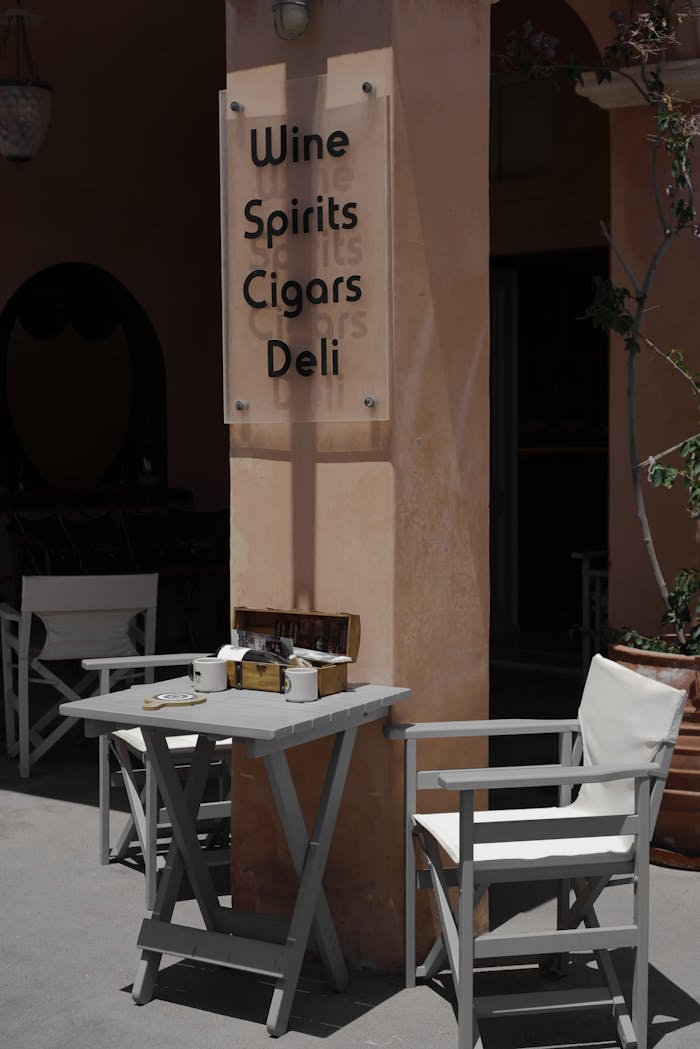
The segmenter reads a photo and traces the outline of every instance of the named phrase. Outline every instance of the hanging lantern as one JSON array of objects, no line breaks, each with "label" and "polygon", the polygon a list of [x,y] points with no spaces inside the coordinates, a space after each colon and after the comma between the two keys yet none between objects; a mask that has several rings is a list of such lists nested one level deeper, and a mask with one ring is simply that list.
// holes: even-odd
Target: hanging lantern
[{"label": "hanging lantern", "polygon": [[306,30],[309,24],[311,12],[311,0],[276,0],[272,5],[275,31],[280,38],[291,41],[299,38]]},{"label": "hanging lantern", "polygon": [[0,16],[0,64],[5,51],[14,51],[14,72],[4,76],[0,66],[0,154],[9,160],[18,163],[24,162],[34,157],[42,145],[47,134],[51,109],[51,85],[37,77],[29,45],[27,27],[39,24],[41,19],[22,8],[19,0],[19,6],[5,10]]}]

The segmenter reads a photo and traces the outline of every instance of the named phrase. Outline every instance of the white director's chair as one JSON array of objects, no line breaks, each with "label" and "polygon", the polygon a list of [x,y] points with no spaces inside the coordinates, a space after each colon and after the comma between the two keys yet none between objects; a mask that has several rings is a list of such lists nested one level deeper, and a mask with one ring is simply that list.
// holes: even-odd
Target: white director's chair
[{"label": "white director's chair", "polygon": [[[8,757],[18,756],[20,776],[27,777],[38,760],[65,735],[76,722],[74,718],[61,718],[58,714],[58,703],[96,693],[96,676],[92,672],[76,677],[77,662],[87,656],[129,657],[154,652],[158,574],[129,575],[25,576],[22,580],[20,609],[0,604],[6,742]],[[41,713],[31,722],[30,709],[43,700]],[[47,696],[51,705],[46,709]]]},{"label": "white director's chair", "polygon": [[[100,816],[99,852],[101,864],[123,860],[136,840],[140,848],[145,874],[145,903],[148,910],[153,909],[157,889],[158,873],[165,865],[165,859],[158,851],[158,832],[170,830],[170,820],[166,809],[160,805],[155,777],[141,729],[137,728],[121,729],[99,737],[99,782]],[[92,658],[83,660],[83,668],[100,674],[99,694],[106,696],[124,673],[138,671],[152,678],[155,670],[188,667],[196,657],[207,654],[199,652],[113,658]],[[216,741],[209,774],[218,778],[219,793],[218,800],[201,802],[196,823],[208,829],[212,820],[230,825],[230,761],[232,742],[230,738]],[[111,787],[114,782],[110,762],[110,752],[116,762],[118,773],[126,792],[130,813],[113,848],[110,844]],[[178,766],[188,769],[197,746],[198,734],[166,736],[166,743]],[[209,856],[212,861],[227,862],[227,850],[218,849]],[[208,834],[208,842],[213,845],[217,836],[214,831]]]},{"label": "white director's chair", "polygon": [[[685,693],[596,655],[591,664],[576,721],[520,720],[389,725],[387,736],[405,741],[406,920],[405,925],[406,984],[413,987],[417,977],[428,980],[445,968],[451,971],[457,997],[459,1049],[482,1047],[477,1018],[605,1007],[612,1011],[621,1046],[647,1049],[649,844],[683,711]],[[560,738],[560,764],[507,768],[418,771],[416,743],[427,738],[554,733]],[[543,955],[559,974],[571,971],[568,954],[592,951],[603,986],[493,997],[475,997],[474,969],[495,959]],[[556,929],[532,934],[498,930],[477,934],[472,911],[491,884],[553,880],[559,885]],[[557,786],[560,805],[541,808],[475,811],[474,796],[476,790],[526,789]],[[432,890],[442,932],[424,962],[416,968],[415,929],[416,888]],[[626,924],[601,927],[595,906],[604,889],[625,880],[633,885],[632,915]],[[458,795],[459,812],[422,812],[417,800],[420,790],[438,788]],[[632,948],[634,972],[629,1004],[612,961],[614,948]],[[574,786],[581,785],[576,799],[571,801]],[[423,861],[417,869],[416,851]]]}]

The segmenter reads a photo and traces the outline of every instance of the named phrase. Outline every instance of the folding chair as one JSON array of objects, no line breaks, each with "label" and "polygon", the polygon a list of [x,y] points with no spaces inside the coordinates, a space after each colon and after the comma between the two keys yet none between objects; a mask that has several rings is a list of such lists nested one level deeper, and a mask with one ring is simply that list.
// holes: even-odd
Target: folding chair
[{"label": "folding chair", "polygon": [[[387,726],[387,736],[404,741],[406,810],[405,951],[407,986],[415,986],[416,976],[428,980],[449,966],[457,996],[459,1049],[482,1047],[477,1018],[604,1006],[613,1010],[621,1045],[647,1049],[649,842],[682,715],[685,693],[598,656],[593,657],[576,721],[507,720]],[[556,733],[560,741],[560,765],[417,772],[416,743],[423,738]],[[560,972],[566,967],[568,952],[593,951],[605,989],[563,990],[485,998],[474,998],[474,965],[485,960],[543,954],[558,961]],[[515,934],[497,930],[475,935],[473,909],[492,883],[546,880],[558,881],[557,931]],[[559,787],[559,806],[474,812],[475,789]],[[416,968],[415,927],[416,887],[433,889],[442,932],[423,964]],[[601,927],[594,906],[605,887],[631,880],[634,898],[631,924]],[[437,788],[459,792],[459,812],[423,814],[417,811],[417,791]],[[626,1001],[609,952],[618,947],[634,949],[631,1010]],[[426,867],[416,870],[416,844]],[[450,897],[450,886],[459,888],[456,905]],[[577,798],[572,802],[572,787],[581,784]]]},{"label": "folding chair", "polygon": [[[152,769],[141,730],[134,727],[99,736],[99,806],[100,812],[99,853],[101,865],[126,859],[134,841],[138,841],[144,866],[146,910],[153,910],[157,889],[158,872],[165,866],[165,858],[158,853],[159,826],[163,831],[170,827],[167,809],[160,807],[155,776]],[[155,669],[189,666],[193,659],[206,653],[197,652],[108,658],[86,658],[82,664],[85,669],[100,674],[99,695],[110,693],[113,682],[129,672],[140,671],[152,680]],[[228,822],[230,815],[230,760],[232,739],[223,739],[216,742],[210,773],[219,776],[219,797],[217,801],[202,802],[198,812],[197,823],[214,820]],[[130,813],[114,848],[110,848],[110,825],[111,787],[117,784],[110,767],[110,752],[114,758],[127,796]],[[166,737],[167,748],[176,753],[179,768],[189,766],[199,737],[192,734]],[[225,850],[220,849],[211,858],[217,861],[226,860]],[[207,842],[212,845],[216,839],[216,832],[208,832]],[[139,764],[134,766],[134,756]]]},{"label": "folding chair", "polygon": [[[60,701],[80,699],[96,680],[93,673],[87,673],[74,682],[71,678],[76,662],[86,656],[135,656],[141,650],[148,654],[154,651],[158,575],[49,576],[23,576],[20,609],[0,605],[6,743],[8,756],[19,756],[20,776],[26,778],[37,761],[67,733],[77,719],[59,718],[57,702],[30,724],[30,685],[40,685],[60,694]],[[61,676],[46,663],[64,663],[66,672]]]}]

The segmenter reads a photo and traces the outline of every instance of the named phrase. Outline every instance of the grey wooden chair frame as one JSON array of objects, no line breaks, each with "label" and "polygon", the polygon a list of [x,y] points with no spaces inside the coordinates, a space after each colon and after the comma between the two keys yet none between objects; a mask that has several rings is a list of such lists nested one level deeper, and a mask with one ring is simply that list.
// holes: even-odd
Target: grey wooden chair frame
[{"label": "grey wooden chair frame", "polygon": [[[386,726],[387,737],[404,742],[405,807],[405,986],[414,987],[417,979],[429,980],[448,965],[452,973],[457,1000],[460,1049],[482,1049],[477,1017],[513,1015],[576,1008],[612,1007],[621,1046],[647,1049],[647,1025],[649,866],[649,844],[671,758],[673,741],[662,743],[656,762],[646,765],[580,766],[583,747],[577,720],[504,719],[499,721],[443,722]],[[474,791],[510,788],[558,787],[560,806],[570,803],[574,785],[618,779],[635,780],[635,813],[625,816],[599,816],[485,823],[474,823]],[[484,959],[544,954],[560,963],[567,951],[593,950],[606,987],[601,990],[560,991],[475,999],[473,980],[474,963]],[[555,733],[559,738],[559,765],[461,770],[417,770],[417,741],[426,739]],[[557,931],[530,934],[485,933],[475,936],[473,911],[490,885],[496,882],[558,880]],[[512,866],[495,869],[473,859],[475,844],[508,840],[535,840],[623,834],[635,836],[634,858],[587,863],[584,856],[570,862],[514,862]],[[418,791],[439,789],[459,792],[460,860],[456,867],[444,864],[435,840],[414,821]],[[595,903],[606,886],[626,880],[633,882],[634,908],[632,925],[601,928],[595,912]],[[415,889],[430,888],[434,893],[442,931],[422,965],[416,965]],[[635,950],[631,1011],[627,1005],[609,953],[616,946]],[[458,903],[453,908],[448,895],[450,886],[458,887]],[[416,869],[416,844],[424,857],[426,868]]]},{"label": "grey wooden chair frame", "polygon": [[[75,682],[64,681],[47,663],[59,660],[75,663],[84,655],[79,624],[57,647],[48,636],[39,652],[33,648],[32,629],[35,619],[45,623],[52,617],[75,614],[95,617],[121,611],[133,613],[130,626],[124,625],[124,637],[130,628],[130,643],[135,639],[144,653],[152,653],[155,646],[157,575],[153,573],[124,576],[74,576],[24,577],[22,581],[22,601],[19,610],[5,604],[0,604],[0,630],[2,650],[3,686],[7,755],[19,758],[20,777],[28,778],[33,767],[76,723],[76,718],[65,719],[58,715],[59,703],[95,694],[97,677],[90,670]],[[30,720],[31,684],[50,689],[58,700],[34,722]],[[119,671],[119,679],[131,672],[125,667]],[[93,637],[90,642],[93,651],[100,640]],[[113,632],[104,646],[114,642]]]},{"label": "grey wooden chair frame", "polygon": [[[165,857],[158,854],[158,831],[172,826],[166,808],[160,805],[156,779],[146,744],[136,749],[118,733],[99,735],[99,861],[103,865],[122,860],[127,856],[134,841],[138,842],[143,860],[145,879],[145,907],[151,911],[155,903],[159,872],[165,867]],[[188,652],[144,656],[84,659],[81,664],[87,671],[99,673],[99,695],[109,695],[112,685],[129,672],[139,671],[152,683],[155,669],[188,667],[193,659],[208,653]],[[230,814],[230,759],[231,739],[217,741],[209,772],[219,777],[219,797],[217,801],[201,802],[196,821],[228,821]],[[130,813],[114,848],[110,844],[111,787],[118,785],[119,776],[126,792]],[[177,747],[174,756],[179,765],[190,765],[195,751],[196,743],[190,748]],[[228,862],[230,851],[217,849],[216,861]],[[134,766],[131,754],[136,754],[142,764],[142,769]],[[116,761],[117,775],[111,771],[110,753]],[[212,832],[206,841],[213,845],[216,834]]]}]

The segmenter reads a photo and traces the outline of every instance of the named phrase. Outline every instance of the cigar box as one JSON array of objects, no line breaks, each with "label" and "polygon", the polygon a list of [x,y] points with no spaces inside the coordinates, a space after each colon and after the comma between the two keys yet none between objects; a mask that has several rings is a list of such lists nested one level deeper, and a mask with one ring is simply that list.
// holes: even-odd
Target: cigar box
[{"label": "cigar box", "polygon": [[[275,609],[257,609],[239,606],[233,609],[232,627],[239,630],[248,630],[259,634],[276,635],[291,638],[296,647],[318,650],[349,656],[353,663],[357,658],[360,642],[360,618],[357,614]],[[285,693],[284,667],[277,664],[227,661],[228,680],[231,687]],[[328,696],[345,690],[347,686],[349,662],[318,667],[319,697]]]}]

